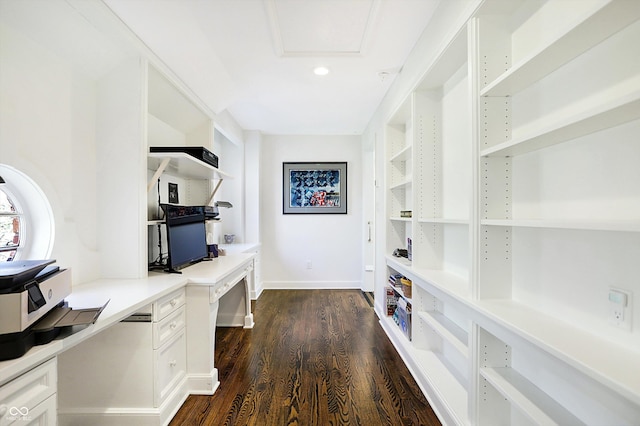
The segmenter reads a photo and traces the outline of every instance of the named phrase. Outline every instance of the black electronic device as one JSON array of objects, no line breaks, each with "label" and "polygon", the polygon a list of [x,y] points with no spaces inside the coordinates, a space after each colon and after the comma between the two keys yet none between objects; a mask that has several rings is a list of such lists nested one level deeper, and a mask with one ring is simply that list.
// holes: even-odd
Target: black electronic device
[{"label": "black electronic device", "polygon": [[191,222],[195,218],[203,216],[205,220],[213,219],[219,216],[219,211],[217,206],[185,206],[162,203],[160,205],[165,214],[165,218],[173,225],[184,222]]},{"label": "black electronic device", "polygon": [[167,225],[178,225],[184,223],[191,223],[197,221],[205,220],[205,206],[186,206],[171,204],[161,203],[160,206],[162,208]]},{"label": "black electronic device", "polygon": [[162,146],[150,147],[150,153],[185,153],[218,169],[218,156],[204,147],[176,146],[167,147]]},{"label": "black electronic device", "polygon": [[219,214],[219,210],[218,210],[217,206],[203,206],[205,218],[208,219],[212,219],[216,218]]},{"label": "black electronic device", "polygon": [[208,257],[208,253],[206,241],[205,212],[203,206],[182,206],[167,204],[160,204],[165,213],[168,249],[168,258],[166,267],[166,271],[171,272],[178,272],[179,269],[202,260]]}]

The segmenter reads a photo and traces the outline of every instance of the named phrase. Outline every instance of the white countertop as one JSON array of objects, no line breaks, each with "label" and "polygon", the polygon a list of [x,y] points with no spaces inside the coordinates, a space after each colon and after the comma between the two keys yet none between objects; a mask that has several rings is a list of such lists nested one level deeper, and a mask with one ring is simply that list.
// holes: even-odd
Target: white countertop
[{"label": "white countertop", "polygon": [[235,254],[240,253],[253,252],[260,248],[261,243],[236,243],[232,244],[219,244],[218,247],[225,250],[227,255]]},{"label": "white countertop", "polygon": [[65,350],[137,312],[164,296],[187,285],[207,285],[212,286],[233,274],[246,265],[255,257],[254,253],[230,254],[196,264],[183,269],[181,274],[174,274],[150,272],[148,277],[139,279],[103,279],[72,287],[72,294],[65,299],[73,309],[92,308],[102,306],[108,300],[110,301],[95,323],[69,336],[57,339],[46,345],[35,346],[20,358],[0,362],[0,384],[3,384]]}]

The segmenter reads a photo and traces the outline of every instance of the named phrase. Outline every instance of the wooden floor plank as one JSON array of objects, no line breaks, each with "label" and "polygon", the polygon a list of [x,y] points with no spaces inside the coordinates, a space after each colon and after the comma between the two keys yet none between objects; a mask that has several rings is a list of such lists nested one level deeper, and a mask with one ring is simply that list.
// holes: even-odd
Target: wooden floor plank
[{"label": "wooden floor plank", "polygon": [[300,425],[440,425],[437,418],[379,324],[371,304],[359,290],[267,290],[254,304],[255,327],[250,330],[239,328],[219,328],[216,333],[215,354],[221,385],[213,396],[190,395],[172,421],[171,426]]}]

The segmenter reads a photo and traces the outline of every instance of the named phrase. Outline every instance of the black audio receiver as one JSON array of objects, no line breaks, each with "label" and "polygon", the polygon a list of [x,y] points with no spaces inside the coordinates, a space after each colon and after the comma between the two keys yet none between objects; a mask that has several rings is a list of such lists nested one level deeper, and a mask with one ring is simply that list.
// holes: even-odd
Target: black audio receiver
[{"label": "black audio receiver", "polygon": [[150,147],[150,153],[185,153],[214,167],[218,169],[218,157],[214,153],[203,147],[179,146],[168,147],[160,146]]}]

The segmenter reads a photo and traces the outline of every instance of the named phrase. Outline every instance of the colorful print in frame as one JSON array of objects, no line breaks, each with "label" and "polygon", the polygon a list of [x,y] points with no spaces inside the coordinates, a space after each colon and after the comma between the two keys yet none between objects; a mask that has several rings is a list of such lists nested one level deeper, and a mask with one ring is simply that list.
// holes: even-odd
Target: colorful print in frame
[{"label": "colorful print in frame", "polygon": [[347,162],[283,162],[283,214],[347,214]]}]

